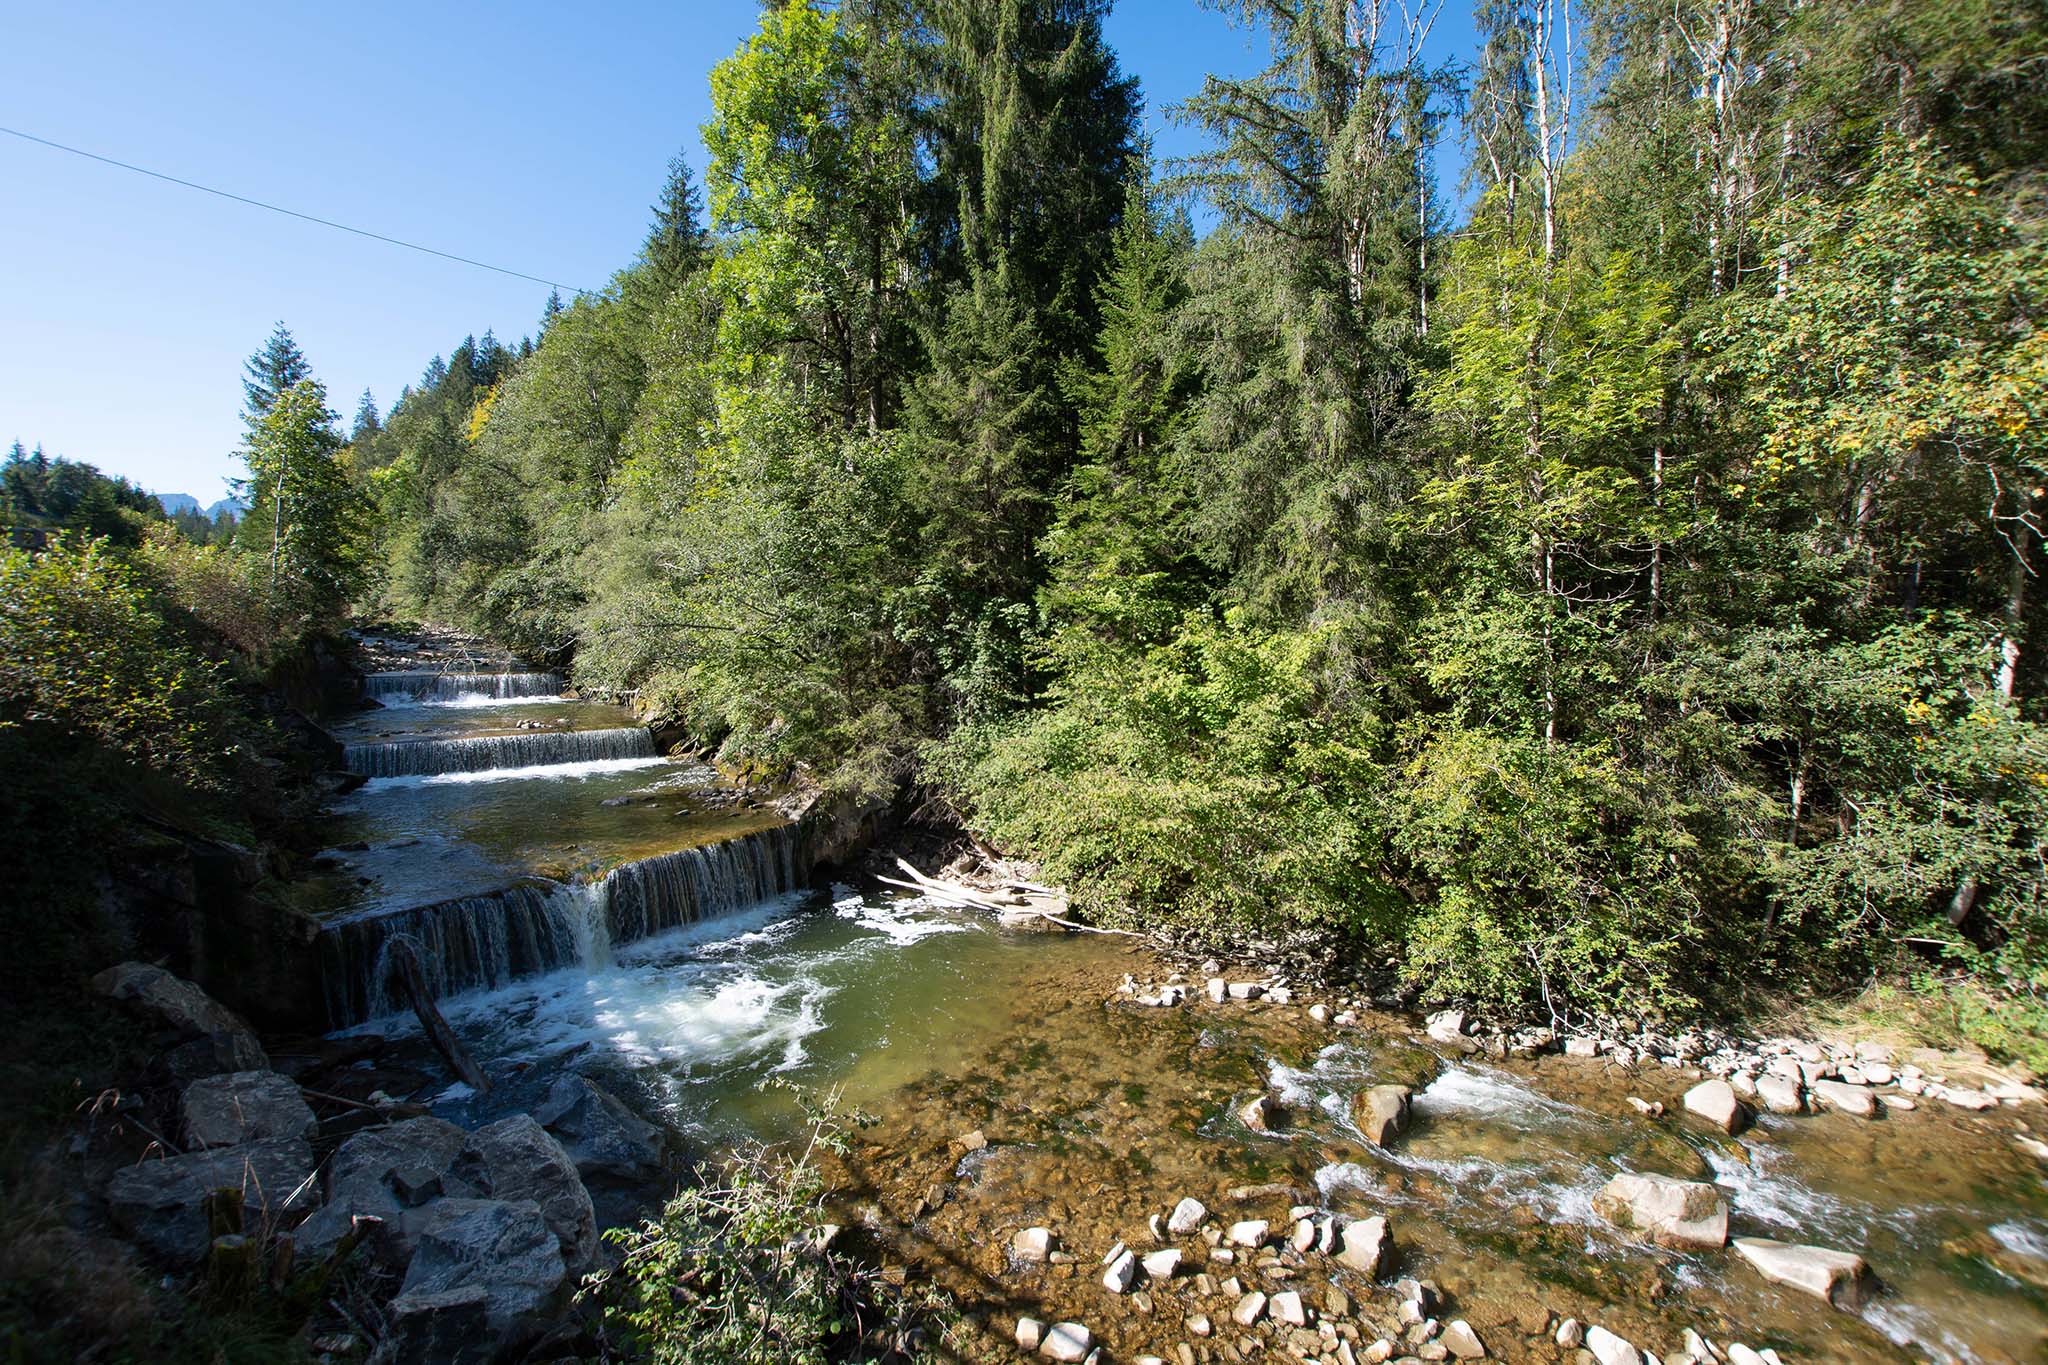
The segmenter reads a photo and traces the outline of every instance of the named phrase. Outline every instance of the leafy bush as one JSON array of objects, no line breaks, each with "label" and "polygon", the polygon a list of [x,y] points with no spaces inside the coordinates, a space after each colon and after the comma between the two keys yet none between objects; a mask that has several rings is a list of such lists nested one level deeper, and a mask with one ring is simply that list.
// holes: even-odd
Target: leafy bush
[{"label": "leafy bush", "polygon": [[0,727],[33,726],[95,740],[136,764],[201,788],[223,789],[229,779],[228,760],[233,744],[230,712],[222,692],[218,667],[195,656],[172,632],[141,574],[99,540],[60,540],[41,555],[12,549],[0,554]]},{"label": "leafy bush", "polygon": [[594,1277],[589,1291],[607,1300],[607,1320],[626,1329],[638,1354],[658,1365],[824,1365],[828,1362],[923,1359],[929,1324],[942,1306],[934,1296],[905,1295],[834,1247],[823,1209],[827,1188],[817,1160],[824,1151],[844,1151],[846,1124],[868,1122],[867,1116],[840,1110],[836,1093],[818,1104],[805,1103],[808,1140],[795,1152],[757,1144],[735,1151],[717,1182],[679,1192],[656,1220],[604,1234],[625,1250],[620,1268]]}]

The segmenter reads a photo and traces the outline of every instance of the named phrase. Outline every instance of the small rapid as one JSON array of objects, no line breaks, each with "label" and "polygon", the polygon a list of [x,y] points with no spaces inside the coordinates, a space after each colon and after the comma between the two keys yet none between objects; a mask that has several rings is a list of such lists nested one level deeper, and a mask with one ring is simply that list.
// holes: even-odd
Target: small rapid
[{"label": "small rapid", "polygon": [[454,738],[419,738],[347,744],[344,758],[349,772],[376,779],[484,772],[607,761],[658,759],[650,733],[640,726],[614,729],[542,731]]},{"label": "small rapid", "polygon": [[500,672],[496,673],[418,670],[369,673],[364,680],[365,695],[383,705],[476,705],[522,700],[542,701],[555,699],[563,689],[563,677],[553,672]]}]

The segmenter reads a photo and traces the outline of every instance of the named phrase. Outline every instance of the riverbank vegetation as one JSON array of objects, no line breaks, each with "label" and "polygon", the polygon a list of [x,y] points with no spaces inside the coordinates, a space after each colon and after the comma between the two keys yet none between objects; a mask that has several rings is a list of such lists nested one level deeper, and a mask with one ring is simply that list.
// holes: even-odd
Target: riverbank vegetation
[{"label": "riverbank vegetation", "polygon": [[1158,166],[1137,134],[1141,94],[1102,39],[1103,3],[770,5],[755,36],[715,70],[704,196],[678,160],[643,253],[601,293],[551,303],[535,345],[465,342],[381,418],[368,409],[346,454],[374,505],[384,601],[572,663],[581,685],[632,691],[744,762],[878,797],[912,781],[987,841],[1040,861],[1104,921],[1210,940],[1314,935],[1356,964],[1392,959],[1421,996],[1579,1011],[1733,1007],[1747,979],[1835,987],[1892,971],[1973,981],[1985,1040],[2041,1063],[2044,938],[2041,532],[2048,376],[2041,205],[2048,28],[2038,7],[1691,2],[1656,14],[1612,5],[1481,6],[1471,62],[1438,64],[1396,7],[1243,6],[1268,69],[1211,81],[1179,110],[1209,150]]}]

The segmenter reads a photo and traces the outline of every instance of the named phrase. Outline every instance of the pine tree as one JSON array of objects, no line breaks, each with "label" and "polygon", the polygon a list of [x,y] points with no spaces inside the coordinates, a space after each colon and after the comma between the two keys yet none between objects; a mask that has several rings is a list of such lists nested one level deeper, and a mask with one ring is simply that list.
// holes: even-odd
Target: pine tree
[{"label": "pine tree", "polygon": [[296,384],[311,377],[311,367],[284,323],[280,320],[264,345],[245,364],[245,404],[243,416],[245,423],[253,432],[281,394]]},{"label": "pine tree", "polygon": [[538,329],[538,338],[544,339],[549,329],[564,308],[564,304],[558,289],[553,289],[545,303]]},{"label": "pine tree", "polygon": [[351,429],[350,444],[361,444],[376,437],[384,428],[371,390],[366,387],[361,396]]},{"label": "pine tree", "polygon": [[654,273],[659,296],[665,298],[683,279],[708,264],[707,234],[704,225],[701,198],[686,160],[680,153],[672,159],[659,201],[653,207],[654,218],[642,253]]}]

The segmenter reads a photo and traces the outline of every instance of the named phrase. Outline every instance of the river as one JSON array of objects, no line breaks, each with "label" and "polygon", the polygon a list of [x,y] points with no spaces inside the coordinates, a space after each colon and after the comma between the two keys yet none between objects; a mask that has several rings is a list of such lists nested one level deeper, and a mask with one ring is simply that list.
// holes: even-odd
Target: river
[{"label": "river", "polygon": [[[1294,1201],[1392,1220],[1398,1254],[1389,1274],[1432,1278],[1500,1359],[1570,1359],[1536,1331],[1552,1314],[1600,1323],[1669,1358],[1686,1327],[1800,1360],[2048,1360],[2048,1188],[2041,1163],[2010,1140],[2040,1109],[1965,1115],[1935,1103],[1881,1118],[1766,1116],[1740,1139],[1629,1107],[1630,1094],[1677,1108],[1687,1077],[1560,1056],[1508,1063],[1437,1055],[1401,1021],[1367,1014],[1355,1028],[1320,1024],[1296,1001],[1138,1007],[1119,988],[1126,973],[1158,981],[1174,967],[1125,939],[1003,932],[983,917],[900,895],[807,885],[799,842],[779,816],[725,785],[709,767],[659,757],[625,712],[554,697],[552,677],[386,683],[388,707],[347,726],[351,764],[372,779],[337,807],[328,996],[339,1027],[387,1036],[394,1057],[436,1076],[442,1070],[380,980],[382,946],[402,932],[426,946],[445,1012],[495,1082],[485,1098],[442,1075],[422,1098],[466,1126],[534,1103],[565,1067],[586,1073],[703,1149],[791,1132],[792,1104],[767,1078],[843,1095],[875,1116],[840,1169],[845,1219],[954,1295],[973,1343],[1005,1340],[1018,1313],[1088,1322],[1118,1361],[1194,1343],[1198,1359],[1228,1359],[1184,1326],[1198,1312],[1227,1327],[1230,1307],[1185,1278],[1154,1286],[1147,1305],[1103,1290],[1097,1259],[1117,1241],[1148,1247],[1147,1218],[1192,1194],[1223,1216],[1285,1219]],[[1731,1253],[1660,1251],[1616,1232],[1593,1211],[1593,1194],[1620,1169],[1712,1179],[1731,1206],[1731,1231],[1860,1251],[1887,1287],[1862,1314],[1842,1313],[1761,1280]],[[1349,1120],[1350,1095],[1386,1078],[1418,1085],[1413,1130],[1382,1150]],[[1051,1227],[1074,1263],[1024,1267],[1002,1250],[1010,1233],[1031,1223]],[[1252,1132],[1237,1114],[1263,1092],[1290,1116],[1276,1133]],[[1296,1283],[1310,1299],[1329,1277],[1310,1269]],[[1250,1193],[1235,1213],[1231,1187],[1278,1186]]]}]

